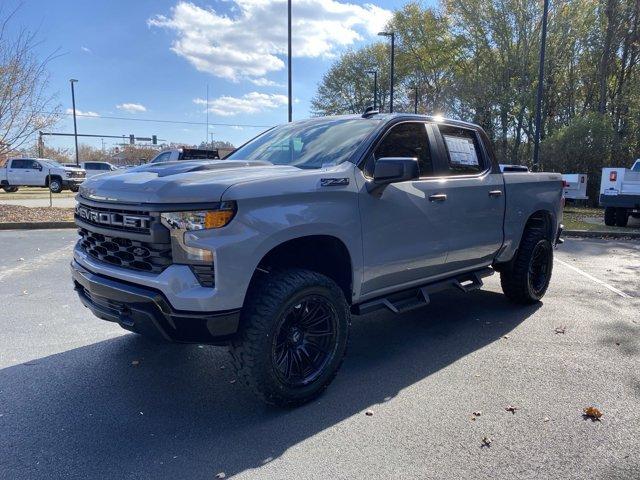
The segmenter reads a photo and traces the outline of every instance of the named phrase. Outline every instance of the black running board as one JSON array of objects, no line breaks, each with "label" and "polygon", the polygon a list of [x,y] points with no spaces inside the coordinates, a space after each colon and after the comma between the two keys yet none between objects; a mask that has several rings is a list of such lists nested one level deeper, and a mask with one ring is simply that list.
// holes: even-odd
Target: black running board
[{"label": "black running board", "polygon": [[439,281],[397,292],[352,306],[352,313],[359,315],[367,314],[385,308],[395,313],[404,313],[430,304],[430,295],[437,292],[452,288],[456,288],[464,292],[469,292],[481,288],[483,284],[482,278],[493,275],[494,271],[491,267],[487,267],[482,269],[466,273]]}]

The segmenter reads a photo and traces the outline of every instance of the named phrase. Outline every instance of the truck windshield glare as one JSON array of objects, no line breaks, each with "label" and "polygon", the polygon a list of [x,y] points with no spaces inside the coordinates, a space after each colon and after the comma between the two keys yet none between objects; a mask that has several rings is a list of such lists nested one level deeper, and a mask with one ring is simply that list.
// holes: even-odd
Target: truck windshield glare
[{"label": "truck windshield glare", "polygon": [[330,165],[334,165],[347,161],[364,139],[379,125],[379,121],[370,119],[335,119],[313,120],[293,123],[277,127],[264,133],[237,150],[226,159],[235,160],[260,160],[267,161],[275,165],[289,165],[301,168],[319,168]]}]

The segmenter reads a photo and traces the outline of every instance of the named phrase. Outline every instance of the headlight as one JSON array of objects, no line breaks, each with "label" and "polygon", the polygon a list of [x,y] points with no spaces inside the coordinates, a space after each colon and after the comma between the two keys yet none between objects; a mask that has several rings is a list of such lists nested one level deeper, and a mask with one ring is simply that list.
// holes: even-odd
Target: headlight
[{"label": "headlight", "polygon": [[220,202],[216,207],[209,210],[173,212],[161,213],[161,222],[170,230],[173,259],[175,263],[194,264],[211,264],[213,260],[213,252],[189,245],[194,240],[193,231],[225,227],[234,217],[236,210],[235,202]]},{"label": "headlight", "polygon": [[210,210],[175,212],[166,212],[161,214],[162,221],[169,229],[181,229],[185,231],[220,228],[226,226],[234,217],[236,210],[235,202],[226,201],[219,204],[218,208]]},{"label": "headlight", "polygon": [[66,171],[66,177],[71,177],[73,176],[73,172],[69,171]]}]

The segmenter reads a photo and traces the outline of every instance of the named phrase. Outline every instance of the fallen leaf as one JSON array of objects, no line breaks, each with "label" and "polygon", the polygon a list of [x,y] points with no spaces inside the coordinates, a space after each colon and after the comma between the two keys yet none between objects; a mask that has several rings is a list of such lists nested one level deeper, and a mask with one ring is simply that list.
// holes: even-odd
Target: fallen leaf
[{"label": "fallen leaf", "polygon": [[226,474],[224,472],[220,472],[216,474],[216,478],[218,479],[222,479],[226,478]]},{"label": "fallen leaf", "polygon": [[515,414],[516,410],[520,409],[519,408],[512,405],[509,405],[504,409],[508,412],[512,412],[510,413]]},{"label": "fallen leaf", "polygon": [[560,327],[556,327],[554,330],[556,334],[565,334],[566,330],[566,326],[558,326]]},{"label": "fallen leaf", "polygon": [[367,410],[365,413],[366,416],[373,416],[374,414],[375,413],[371,410]]},{"label": "fallen leaf", "polygon": [[20,261],[24,261],[25,259],[21,257],[17,260]]},{"label": "fallen leaf", "polygon": [[506,339],[510,338],[509,337],[509,335],[505,335],[501,338]]},{"label": "fallen leaf", "polygon": [[133,360],[131,363],[132,366],[136,366],[139,365],[140,361],[139,363],[139,360]]},{"label": "fallen leaf", "polygon": [[488,436],[487,438],[486,436],[482,438],[482,447],[490,447],[492,441]]},{"label": "fallen leaf", "polygon": [[543,421],[546,422],[550,421],[550,418],[548,417],[544,417]]},{"label": "fallen leaf", "polygon": [[231,384],[237,383],[236,382],[237,380],[235,379],[233,379],[228,382]]},{"label": "fallen leaf", "polygon": [[222,370],[223,370],[227,367],[225,365],[221,365],[220,368]]},{"label": "fallen leaf", "polygon": [[583,410],[583,417],[591,419],[593,421],[600,421],[600,419],[603,415],[603,413],[598,409],[595,407],[591,406],[589,407],[585,407]]},{"label": "fallen leaf", "polygon": [[480,411],[474,411],[473,414],[474,417],[478,417],[482,415],[482,412]]}]

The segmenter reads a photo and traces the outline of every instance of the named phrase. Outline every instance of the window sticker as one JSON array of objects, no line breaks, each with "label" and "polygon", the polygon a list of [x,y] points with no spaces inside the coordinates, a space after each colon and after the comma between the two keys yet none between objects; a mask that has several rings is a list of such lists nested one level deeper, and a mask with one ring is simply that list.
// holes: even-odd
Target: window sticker
[{"label": "window sticker", "polygon": [[474,145],[473,139],[463,137],[448,135],[443,135],[445,141],[450,155],[450,161],[452,165],[479,166],[479,162]]}]

